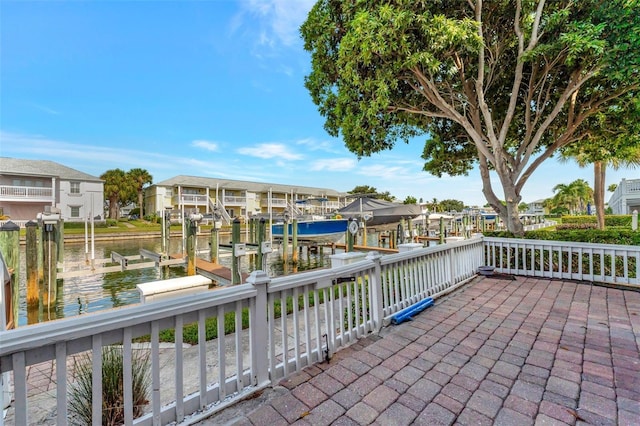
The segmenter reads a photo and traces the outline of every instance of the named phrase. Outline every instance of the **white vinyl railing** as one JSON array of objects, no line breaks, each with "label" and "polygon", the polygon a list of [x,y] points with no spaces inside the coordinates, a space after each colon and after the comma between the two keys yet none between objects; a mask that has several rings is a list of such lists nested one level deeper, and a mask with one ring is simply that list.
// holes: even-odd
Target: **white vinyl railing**
[{"label": "white vinyl railing", "polygon": [[26,199],[51,199],[53,193],[51,187],[40,187],[18,186],[0,185],[0,198],[5,197],[9,198]]},{"label": "white vinyl railing", "polygon": [[[55,363],[55,411],[57,424],[66,425],[68,421],[69,391],[75,384],[75,373],[72,361],[82,354],[90,354],[92,374],[92,419],[94,424],[101,424],[102,408],[102,347],[113,345],[122,348],[124,362],[124,424],[154,425],[181,422],[198,412],[212,412],[249,395],[309,365],[328,359],[335,351],[381,328],[393,314],[427,297],[435,297],[460,285],[474,275],[482,259],[483,242],[478,238],[464,241],[384,256],[371,252],[365,260],[348,265],[271,279],[261,271],[253,272],[245,284],[170,300],[138,305],[0,332],[0,373],[11,372],[14,378],[13,425],[32,423],[30,405],[30,384],[27,379],[28,367],[45,362]],[[150,361],[150,401],[141,417],[133,418],[133,367],[136,351],[147,351]],[[196,324],[198,345],[184,349],[183,325]],[[160,331],[173,329],[175,343],[168,349],[160,346]],[[207,334],[213,326],[219,338],[212,339]],[[142,349],[135,339],[147,335]],[[232,332],[225,335],[225,323],[231,326]]]},{"label": "white vinyl railing", "polygon": [[633,246],[538,240],[492,238],[484,237],[484,265],[494,266],[497,272],[526,276],[532,276],[597,282],[620,285],[640,286],[640,246]]}]

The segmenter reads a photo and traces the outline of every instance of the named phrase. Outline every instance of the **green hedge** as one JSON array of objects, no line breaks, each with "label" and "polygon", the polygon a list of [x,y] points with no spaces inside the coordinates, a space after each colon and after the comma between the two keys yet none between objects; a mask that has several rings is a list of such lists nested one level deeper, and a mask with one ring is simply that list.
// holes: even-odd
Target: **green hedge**
[{"label": "green hedge", "polygon": [[[612,228],[604,230],[590,229],[572,229],[549,231],[551,230],[543,230],[527,231],[524,236],[525,239],[561,241],[596,243],[607,244],[630,245],[640,245],[640,232],[635,232],[628,228],[623,228]],[[507,231],[492,231],[483,233],[488,237],[511,238],[515,238],[511,232]]]},{"label": "green hedge", "polygon": [[[605,215],[605,226],[626,226],[630,227],[632,222],[632,215]],[[566,215],[562,217],[562,224],[597,224],[597,217],[593,215],[571,216]]]}]

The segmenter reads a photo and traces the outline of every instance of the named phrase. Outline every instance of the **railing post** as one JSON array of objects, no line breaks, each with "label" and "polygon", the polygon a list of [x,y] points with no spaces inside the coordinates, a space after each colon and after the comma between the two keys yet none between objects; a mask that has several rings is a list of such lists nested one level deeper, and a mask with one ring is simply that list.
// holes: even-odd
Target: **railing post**
[{"label": "railing post", "polygon": [[374,330],[377,332],[382,328],[383,316],[383,294],[381,274],[381,261],[382,255],[377,252],[370,252],[365,258],[374,262],[374,271],[369,278],[370,282],[371,300],[372,305],[371,310]]},{"label": "railing post", "polygon": [[274,325],[268,323],[267,306],[267,291],[270,278],[265,272],[259,270],[251,273],[246,282],[253,285],[257,291],[255,303],[255,308],[250,319],[250,328],[251,350],[252,365],[254,369],[252,372],[255,387],[268,384],[269,380],[269,373],[268,368],[269,362],[268,358],[269,350],[269,327]]}]

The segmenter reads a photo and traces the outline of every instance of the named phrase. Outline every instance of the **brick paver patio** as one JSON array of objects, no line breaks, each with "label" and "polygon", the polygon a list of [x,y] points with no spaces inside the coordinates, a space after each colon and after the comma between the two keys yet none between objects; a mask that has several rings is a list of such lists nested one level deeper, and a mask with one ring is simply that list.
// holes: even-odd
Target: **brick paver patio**
[{"label": "brick paver patio", "polygon": [[291,424],[330,425],[368,424],[391,425],[467,425],[560,425],[565,424],[640,425],[640,292],[566,281],[517,277],[496,276],[487,278],[479,277],[463,289],[443,299],[408,322],[384,328],[379,336],[370,336],[335,354],[330,362],[306,368],[254,400],[241,403],[203,421],[201,425],[225,424],[274,426]]}]

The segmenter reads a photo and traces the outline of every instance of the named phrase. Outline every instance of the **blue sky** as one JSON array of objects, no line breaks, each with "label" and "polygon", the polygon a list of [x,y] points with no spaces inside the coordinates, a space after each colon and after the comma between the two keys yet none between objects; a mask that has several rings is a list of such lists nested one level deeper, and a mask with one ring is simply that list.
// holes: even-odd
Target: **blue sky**
[{"label": "blue sky", "polygon": [[[468,177],[435,177],[422,171],[422,140],[397,144],[394,149],[360,160],[346,149],[340,139],[330,137],[323,129],[323,121],[302,82],[310,70],[310,57],[303,49],[297,30],[314,2],[306,0],[172,1],[0,1],[0,156],[51,160],[97,176],[110,169],[144,168],[152,174],[155,183],[179,174],[319,187],[348,191],[361,184],[389,192],[402,201],[407,195],[426,200],[458,199],[469,205],[485,205],[478,172],[473,170]],[[538,169],[522,191],[525,202],[553,196],[552,187],[581,178],[593,183],[592,170],[552,160]],[[621,178],[638,178],[639,170],[608,171],[607,184],[618,183]]]}]

